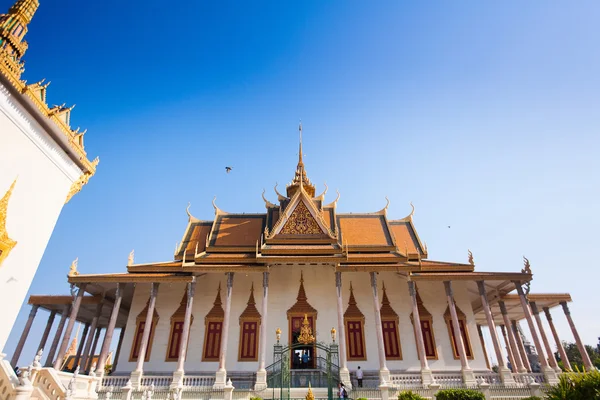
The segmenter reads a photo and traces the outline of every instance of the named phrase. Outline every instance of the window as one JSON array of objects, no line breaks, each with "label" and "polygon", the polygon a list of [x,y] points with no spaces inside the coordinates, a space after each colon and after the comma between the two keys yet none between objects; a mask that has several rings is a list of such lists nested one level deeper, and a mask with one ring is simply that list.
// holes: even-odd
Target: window
[{"label": "window", "polygon": [[[465,314],[457,307],[456,308],[459,324],[460,332],[464,345],[467,358],[473,359],[473,355],[468,333]],[[450,338],[452,346],[454,358],[459,360],[460,358],[458,351],[458,345],[456,339],[453,325],[450,310],[448,306],[444,315]]]},{"label": "window", "polygon": [[[188,298],[187,293],[187,287],[184,291],[183,297],[178,308],[171,317],[171,324],[168,344],[167,348],[166,361],[169,362],[178,360],[181,346],[181,341],[182,337]],[[193,322],[193,314],[190,320],[190,327]],[[188,340],[189,342],[189,335]]]},{"label": "window", "polygon": [[[142,341],[143,334],[146,324],[146,318],[148,310],[148,302],[145,308],[139,313],[136,319],[136,329],[132,349],[131,349],[129,361],[137,361],[139,354]],[[150,358],[155,329],[159,319],[159,316],[155,307],[151,323],[150,332],[144,360],[147,362]]]},{"label": "window", "polygon": [[252,284],[249,297],[246,308],[240,316],[240,334],[238,360],[241,361],[258,361],[258,339],[261,320],[261,316],[256,307],[254,296],[253,284]]},{"label": "window", "polygon": [[[418,292],[418,290],[416,295],[420,321],[419,320],[419,324],[424,344],[425,352],[427,359],[437,359],[437,350],[435,341],[435,337],[433,331],[433,318],[429,311],[425,308]],[[414,327],[415,320],[412,313],[410,317]],[[415,328],[415,335],[417,331]]]},{"label": "window", "polygon": [[257,355],[258,343],[258,328],[259,324],[254,321],[249,322],[242,322],[241,327],[240,353],[239,358],[240,361],[257,361],[258,357]]},{"label": "window", "polygon": [[344,315],[344,321],[346,329],[347,359],[349,361],[361,361],[367,359],[366,354],[364,335],[364,316],[358,307],[353,292],[352,284],[350,284],[350,296],[347,309]]},{"label": "window", "polygon": [[205,341],[203,361],[218,361],[219,359],[222,331],[223,321],[213,321],[207,323]]},{"label": "window", "polygon": [[382,329],[384,342],[385,354],[387,360],[402,360],[402,354],[398,330],[398,324],[399,320],[398,315],[392,308],[386,292],[385,283],[383,283],[382,305],[380,311],[382,323]]},{"label": "window", "polygon": [[205,319],[205,332],[203,354],[202,361],[219,361],[222,335],[222,329],[224,317],[224,312],[222,305],[220,293],[221,289],[219,283],[217,294],[212,308],[206,316]]},{"label": "window", "polygon": [[352,321],[346,320],[347,340],[348,354],[347,359],[350,361],[366,360],[366,354],[364,346],[364,332],[363,321],[358,320]]}]

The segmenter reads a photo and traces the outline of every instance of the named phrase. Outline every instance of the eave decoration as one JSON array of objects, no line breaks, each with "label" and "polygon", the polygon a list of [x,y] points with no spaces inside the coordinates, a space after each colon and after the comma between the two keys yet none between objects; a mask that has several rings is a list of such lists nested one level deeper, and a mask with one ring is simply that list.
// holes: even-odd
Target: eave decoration
[{"label": "eave decoration", "polygon": [[6,227],[6,224],[8,212],[8,204],[13,191],[14,187],[16,183],[16,179],[15,179],[8,190],[4,195],[0,201],[0,267],[3,262],[8,256],[14,247],[16,246],[17,242],[9,237]]}]

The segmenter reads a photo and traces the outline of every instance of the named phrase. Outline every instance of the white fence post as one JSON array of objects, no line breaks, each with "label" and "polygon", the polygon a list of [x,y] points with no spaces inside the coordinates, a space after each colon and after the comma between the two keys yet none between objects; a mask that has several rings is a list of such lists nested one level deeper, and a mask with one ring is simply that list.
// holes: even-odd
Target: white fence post
[{"label": "white fence post", "polygon": [[224,400],[232,400],[232,393],[234,389],[234,387],[232,384],[231,380],[229,379],[224,387]]}]

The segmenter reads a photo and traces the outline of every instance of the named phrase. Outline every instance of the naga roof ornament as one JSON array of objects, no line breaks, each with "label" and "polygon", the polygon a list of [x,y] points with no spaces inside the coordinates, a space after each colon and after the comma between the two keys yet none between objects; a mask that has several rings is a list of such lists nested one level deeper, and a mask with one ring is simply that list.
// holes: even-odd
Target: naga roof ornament
[{"label": "naga roof ornament", "polygon": [[16,246],[17,242],[9,237],[6,227],[6,224],[8,212],[8,207],[9,201],[16,183],[16,178],[9,188],[0,201],[0,266],[5,258],[9,256],[10,251]]}]

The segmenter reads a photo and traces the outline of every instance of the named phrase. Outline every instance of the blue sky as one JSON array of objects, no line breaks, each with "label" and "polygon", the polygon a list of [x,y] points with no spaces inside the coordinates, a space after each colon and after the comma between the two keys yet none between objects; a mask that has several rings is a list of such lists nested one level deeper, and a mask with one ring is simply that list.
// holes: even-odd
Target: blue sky
[{"label": "blue sky", "polygon": [[[436,2],[356,1],[254,2],[62,1],[58,3],[43,0],[29,30],[25,78],[31,82],[44,78],[52,81],[48,95],[49,103],[76,103],[71,124],[87,128],[86,151],[101,158],[97,175],[63,210],[30,291],[37,294],[68,293],[65,275],[72,260],[77,257],[83,273],[124,272],[128,253],[135,248],[137,262],[168,261],[187,224],[185,208],[189,200],[194,216],[209,220],[213,214],[211,200],[216,194],[218,207],[231,212],[262,212],[264,206],[260,195],[264,187],[272,201],[274,183],[286,184],[292,177],[297,157],[297,124],[302,118],[306,167],[319,192],[327,181],[331,200],[337,188],[341,193],[339,212],[367,212],[381,209],[390,197],[389,217],[401,218],[410,212],[409,201],[416,205],[415,224],[433,259],[464,262],[470,248],[480,271],[520,271],[524,254],[530,259],[535,276],[533,292],[570,292],[573,296],[572,314],[586,343],[595,344],[600,333],[597,315],[597,231],[600,224],[599,186],[600,60],[597,20],[600,4],[591,1],[574,4],[555,2]],[[47,316],[40,312],[21,360],[31,360]],[[4,351],[11,355],[30,309],[24,307]],[[563,339],[573,340],[559,309],[554,315]],[[225,164],[234,166],[232,174],[224,174]],[[2,11],[11,3],[2,1]]]}]

